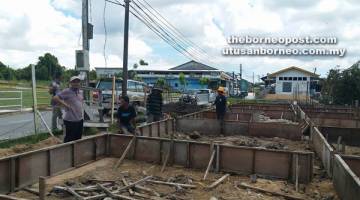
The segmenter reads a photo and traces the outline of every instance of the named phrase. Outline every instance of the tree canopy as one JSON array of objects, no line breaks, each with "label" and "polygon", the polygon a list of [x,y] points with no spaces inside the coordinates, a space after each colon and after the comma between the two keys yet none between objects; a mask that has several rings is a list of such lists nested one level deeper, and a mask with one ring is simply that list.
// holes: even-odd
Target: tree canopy
[{"label": "tree canopy", "polygon": [[346,104],[350,105],[354,103],[355,100],[360,100],[360,71],[359,64],[360,66],[360,61],[358,61],[349,68],[344,70],[340,70],[339,68],[335,68],[330,70],[326,79],[322,83],[322,102],[332,104]]}]

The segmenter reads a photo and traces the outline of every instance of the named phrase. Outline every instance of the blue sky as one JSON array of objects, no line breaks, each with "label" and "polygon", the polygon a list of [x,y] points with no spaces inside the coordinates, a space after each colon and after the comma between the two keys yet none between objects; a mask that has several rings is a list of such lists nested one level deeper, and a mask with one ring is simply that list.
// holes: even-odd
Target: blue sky
[{"label": "blue sky", "polygon": [[[325,77],[328,70],[338,65],[344,69],[359,60],[360,48],[360,17],[358,13],[360,9],[360,2],[356,0],[246,0],[237,1],[229,0],[184,0],[180,1],[160,0],[145,0],[150,4],[185,35],[189,39],[207,52],[208,57],[202,60],[213,60],[207,64],[225,71],[238,71],[241,62],[247,79],[251,79],[253,74],[257,77],[294,65],[311,71],[316,67],[318,73]],[[58,57],[61,64],[69,68],[73,68],[75,61],[75,50],[81,48],[81,41],[79,37],[81,30],[81,0],[38,0],[34,1],[12,0],[0,0],[0,26],[4,28],[0,29],[0,61],[15,68],[23,67],[36,62],[38,57],[47,51]],[[339,38],[339,43],[334,47],[348,49],[345,58],[331,57],[286,57],[268,56],[246,57],[223,57],[220,50],[226,46],[226,37],[230,35],[251,36],[261,35],[266,36],[333,36]],[[146,60],[150,64],[147,69],[166,69],[183,63],[189,60],[160,39],[136,18],[130,17],[129,65],[131,66],[140,59]],[[107,65],[111,67],[122,65],[123,21],[123,7],[107,3],[105,18],[107,29],[107,43],[106,47]],[[104,39],[104,21],[103,16],[104,0],[91,0],[91,21],[94,25],[94,38],[91,42],[90,62],[92,67],[105,66],[103,53]],[[144,0],[135,0],[144,4]]]}]

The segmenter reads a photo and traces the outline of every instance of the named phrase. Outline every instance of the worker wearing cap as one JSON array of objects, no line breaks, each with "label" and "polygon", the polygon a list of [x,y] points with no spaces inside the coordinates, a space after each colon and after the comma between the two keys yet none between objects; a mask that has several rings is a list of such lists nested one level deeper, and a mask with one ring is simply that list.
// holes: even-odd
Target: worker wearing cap
[{"label": "worker wearing cap", "polygon": [[149,123],[153,122],[158,121],[161,119],[162,113],[163,100],[162,97],[162,92],[161,88],[155,87],[151,90],[151,92],[147,98],[146,104],[147,122]]},{"label": "worker wearing cap", "polygon": [[213,104],[217,107],[216,108],[217,119],[220,120],[220,124],[221,128],[220,132],[222,132],[219,134],[223,134],[224,119],[226,112],[227,100],[225,96],[225,91],[223,87],[219,87],[217,91],[218,91],[218,94]]},{"label": "worker wearing cap", "polygon": [[70,87],[65,89],[52,98],[53,100],[63,106],[65,110],[65,115],[63,119],[65,127],[65,133],[64,142],[68,142],[76,140],[81,139],[83,131],[83,95],[80,89],[80,84],[81,80],[78,76],[74,76],[70,78]]}]

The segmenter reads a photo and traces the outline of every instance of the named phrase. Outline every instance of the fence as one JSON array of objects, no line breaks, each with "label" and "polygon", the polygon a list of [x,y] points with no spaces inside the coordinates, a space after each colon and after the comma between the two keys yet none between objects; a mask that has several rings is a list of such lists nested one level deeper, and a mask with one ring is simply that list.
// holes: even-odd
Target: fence
[{"label": "fence", "polygon": [[[14,110],[15,108],[15,111],[18,110],[22,111],[23,107],[23,92],[21,91],[0,91],[0,109]],[[10,94],[18,95],[15,97],[14,97]],[[17,102],[19,103],[16,103]]]}]

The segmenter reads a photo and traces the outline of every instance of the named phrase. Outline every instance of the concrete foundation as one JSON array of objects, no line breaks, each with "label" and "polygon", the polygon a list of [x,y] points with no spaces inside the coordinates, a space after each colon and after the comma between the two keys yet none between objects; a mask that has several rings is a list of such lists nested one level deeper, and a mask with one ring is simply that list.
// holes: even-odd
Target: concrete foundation
[{"label": "concrete foundation", "polygon": [[336,190],[341,199],[348,200],[355,200],[359,199],[360,193],[360,182],[359,177],[355,175],[348,165],[346,163],[340,156],[341,155],[335,155],[334,157],[333,178],[333,183]]},{"label": "concrete foundation", "polygon": [[[120,157],[133,136],[119,135],[112,135],[99,135],[73,142],[54,146],[31,152],[16,155],[0,159],[0,193],[9,193],[28,186],[38,181],[38,176],[52,176],[90,163],[96,160],[106,157]],[[256,174],[293,181],[295,177],[294,171],[295,167],[294,155],[298,155],[300,168],[299,179],[300,183],[306,183],[310,182],[312,178],[313,162],[313,153],[307,152],[301,152],[270,150],[258,148],[250,148],[216,144],[213,148],[217,149],[213,165],[218,172],[232,172],[240,174]],[[211,145],[208,143],[203,143],[151,137],[138,137],[127,156],[128,159],[132,159],[154,163],[162,163],[166,153],[171,147],[173,150],[170,159],[170,163],[196,169],[204,170],[209,162]]]},{"label": "concrete foundation", "polygon": [[322,134],[326,137],[328,141],[336,143],[339,137],[341,136],[342,140],[343,141],[344,141],[346,145],[359,146],[360,146],[360,128],[350,128],[332,127],[321,127],[319,128]]},{"label": "concrete foundation", "polygon": [[[226,136],[237,135],[241,135],[257,137],[277,137],[294,140],[300,140],[302,136],[302,132],[298,124],[293,124],[273,122],[248,122],[228,121],[224,121],[224,129],[222,134]],[[176,130],[180,132],[189,133],[196,131],[204,135],[220,135],[220,121],[215,119],[197,118],[181,118],[176,121]]]}]

